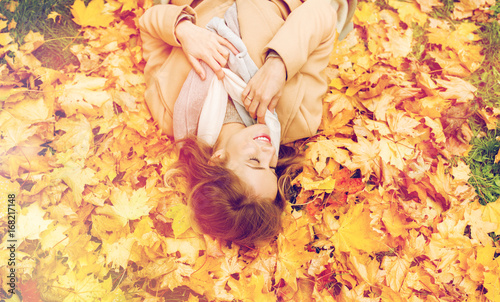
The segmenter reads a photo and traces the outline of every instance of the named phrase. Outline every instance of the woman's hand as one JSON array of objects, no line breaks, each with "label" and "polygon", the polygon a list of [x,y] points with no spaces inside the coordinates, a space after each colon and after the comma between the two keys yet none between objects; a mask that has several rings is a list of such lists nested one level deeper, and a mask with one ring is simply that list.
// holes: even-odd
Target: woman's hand
[{"label": "woman's hand", "polygon": [[196,72],[203,81],[205,78],[205,72],[199,61],[200,60],[204,61],[214,72],[217,76],[221,80],[224,76],[222,69],[227,63],[229,57],[229,53],[228,49],[237,55],[238,50],[228,41],[220,36],[204,28],[197,26],[188,20],[183,20],[175,27],[175,34],[180,43],[185,54],[188,60]]},{"label": "woman's hand", "polygon": [[280,57],[269,57],[264,64],[251,79],[242,94],[242,100],[246,109],[254,119],[257,118],[258,122],[264,124],[265,122],[264,118],[267,109],[273,112],[281,95],[283,86],[285,85],[286,79],[286,68],[283,61]]}]

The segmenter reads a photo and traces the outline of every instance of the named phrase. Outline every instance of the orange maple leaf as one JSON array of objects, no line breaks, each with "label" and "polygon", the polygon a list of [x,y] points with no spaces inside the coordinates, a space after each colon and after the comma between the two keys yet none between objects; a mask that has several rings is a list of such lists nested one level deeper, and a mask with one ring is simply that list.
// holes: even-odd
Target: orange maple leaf
[{"label": "orange maple leaf", "polygon": [[103,14],[104,2],[103,0],[92,0],[86,7],[83,0],[76,0],[71,8],[71,12],[74,16],[73,21],[79,25],[83,26],[102,27],[108,27],[115,18],[111,15],[107,14]]}]

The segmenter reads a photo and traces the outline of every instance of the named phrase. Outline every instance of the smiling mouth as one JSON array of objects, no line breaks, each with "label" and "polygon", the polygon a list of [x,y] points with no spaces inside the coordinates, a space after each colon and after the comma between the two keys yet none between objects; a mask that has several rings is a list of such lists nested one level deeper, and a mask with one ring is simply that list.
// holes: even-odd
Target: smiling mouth
[{"label": "smiling mouth", "polygon": [[263,134],[260,135],[254,138],[254,140],[262,141],[264,142],[271,143],[271,139],[270,136]]}]

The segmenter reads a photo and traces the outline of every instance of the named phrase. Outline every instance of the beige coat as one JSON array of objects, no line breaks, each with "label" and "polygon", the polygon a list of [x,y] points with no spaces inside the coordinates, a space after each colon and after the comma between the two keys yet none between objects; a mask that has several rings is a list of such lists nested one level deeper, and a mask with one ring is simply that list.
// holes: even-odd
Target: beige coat
[{"label": "beige coat", "polygon": [[[202,1],[184,0],[171,0],[170,4],[152,6],[139,20],[143,45],[143,54],[146,61],[145,74],[147,86],[145,97],[152,116],[169,136],[173,134],[172,119],[174,104],[191,67],[174,35],[175,23],[181,12],[186,12],[195,16],[197,25],[204,26],[215,16],[222,17],[227,8],[236,2],[242,40],[245,44],[251,57],[259,68],[263,65],[268,50],[273,49],[280,55],[285,64],[288,78],[276,109],[281,125],[283,143],[314,135],[320,124],[322,113],[322,98],[326,91],[327,85],[323,72],[333,47],[334,31],[337,20],[351,20],[355,3],[347,4],[346,0],[334,0],[337,8],[336,12],[327,0],[308,0],[303,3],[299,0],[206,0]],[[197,5],[191,9],[190,4]],[[337,12],[343,12],[340,17]]]}]

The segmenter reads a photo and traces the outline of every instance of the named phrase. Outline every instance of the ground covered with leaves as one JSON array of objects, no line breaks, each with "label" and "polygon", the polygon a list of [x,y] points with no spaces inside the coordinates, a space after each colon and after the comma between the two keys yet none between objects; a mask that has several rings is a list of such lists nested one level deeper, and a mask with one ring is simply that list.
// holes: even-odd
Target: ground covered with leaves
[{"label": "ground covered with leaves", "polygon": [[[497,46],[480,34],[500,28],[496,19],[500,8],[491,0],[432,1],[360,1],[354,20],[355,30],[334,49],[327,72],[331,88],[324,100],[324,118],[319,134],[294,145],[305,154],[302,172],[293,179],[292,198],[284,213],[283,230],[271,244],[258,248],[227,244],[199,234],[191,229],[183,179],[166,186],[161,178],[176,159],[169,139],[158,130],[144,104],[143,61],[137,19],[152,5],[151,1],[107,0],[77,1],[66,4],[66,12],[55,5],[45,13],[55,29],[71,17],[78,26],[74,36],[48,38],[33,30],[21,37],[12,34],[19,25],[12,16],[21,5],[15,1],[1,1],[0,32],[0,135],[0,224],[2,231],[0,274],[2,296],[11,301],[65,301],[162,301],[167,300],[218,301],[500,301],[500,209],[498,135],[498,66],[494,60]],[[7,226],[7,194],[14,194],[16,207],[16,275],[18,279],[15,295],[8,296],[9,252]],[[48,52],[39,49],[61,38],[68,42],[62,51],[70,51],[74,59],[47,66]]]}]

